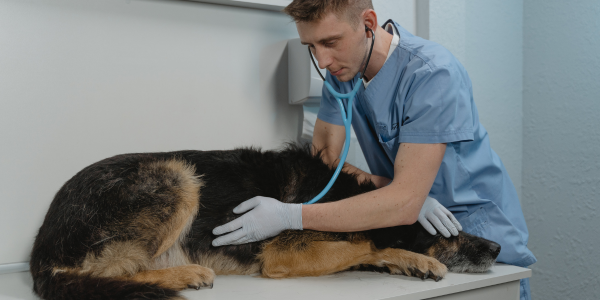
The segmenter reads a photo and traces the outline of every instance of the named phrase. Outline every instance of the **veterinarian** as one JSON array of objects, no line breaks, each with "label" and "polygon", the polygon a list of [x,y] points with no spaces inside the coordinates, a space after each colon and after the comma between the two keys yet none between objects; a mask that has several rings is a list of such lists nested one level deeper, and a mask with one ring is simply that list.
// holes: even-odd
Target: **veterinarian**
[{"label": "veterinarian", "polygon": [[[353,104],[353,127],[372,174],[347,164],[343,170],[357,174],[361,180],[371,180],[379,189],[336,202],[307,205],[283,203],[276,199],[261,197],[252,198],[235,208],[234,213],[246,213],[237,219],[214,229],[214,235],[227,234],[215,239],[213,245],[239,244],[267,239],[286,229],[349,232],[412,224],[418,221],[432,234],[436,234],[434,227],[444,236],[457,235],[460,230],[498,242],[502,247],[497,261],[524,267],[535,263],[536,259],[527,246],[528,232],[515,188],[497,154],[491,149],[487,132],[480,123],[473,98],[471,81],[462,65],[451,53],[438,44],[416,37],[390,19],[380,28],[370,0],[294,0],[284,11],[295,20],[302,43],[309,47],[320,67],[327,69],[326,80],[341,93],[349,93],[356,84],[361,85]],[[345,134],[339,105],[325,87],[312,142],[315,149],[325,149],[322,160],[335,167],[344,142]],[[364,30],[366,26],[375,33],[375,44],[363,78],[359,80],[371,43],[371,32]],[[530,299],[529,280],[521,280],[521,299]]]}]

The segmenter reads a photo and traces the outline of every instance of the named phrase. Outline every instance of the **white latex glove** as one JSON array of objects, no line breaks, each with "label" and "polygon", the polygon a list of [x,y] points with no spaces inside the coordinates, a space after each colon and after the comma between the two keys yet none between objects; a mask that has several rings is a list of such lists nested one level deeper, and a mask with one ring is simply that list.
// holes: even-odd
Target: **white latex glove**
[{"label": "white latex glove", "polygon": [[233,209],[233,212],[237,214],[246,213],[238,218],[230,222],[213,229],[213,234],[218,235],[229,233],[225,235],[217,238],[212,241],[213,246],[218,246],[231,244],[235,245],[263,240],[270,237],[274,236],[287,229],[293,229],[302,230],[302,204],[286,204],[272,198],[258,196],[245,201]]},{"label": "white latex glove", "polygon": [[419,214],[418,220],[421,224],[430,234],[434,235],[437,233],[435,229],[436,227],[444,237],[448,238],[452,235],[457,236],[460,230],[462,232],[462,227],[453,214],[449,211],[435,199],[430,197],[427,197],[423,205]]}]

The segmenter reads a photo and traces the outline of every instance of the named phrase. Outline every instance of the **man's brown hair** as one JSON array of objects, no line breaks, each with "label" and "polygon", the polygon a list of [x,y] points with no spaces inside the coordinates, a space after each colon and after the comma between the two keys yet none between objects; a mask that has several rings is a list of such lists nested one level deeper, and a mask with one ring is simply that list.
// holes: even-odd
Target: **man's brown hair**
[{"label": "man's brown hair", "polygon": [[360,19],[360,14],[367,9],[373,9],[372,0],[294,0],[282,11],[291,16],[295,22],[309,22],[321,20],[326,15],[331,12],[340,18],[344,19],[350,23],[354,27],[358,26]]}]

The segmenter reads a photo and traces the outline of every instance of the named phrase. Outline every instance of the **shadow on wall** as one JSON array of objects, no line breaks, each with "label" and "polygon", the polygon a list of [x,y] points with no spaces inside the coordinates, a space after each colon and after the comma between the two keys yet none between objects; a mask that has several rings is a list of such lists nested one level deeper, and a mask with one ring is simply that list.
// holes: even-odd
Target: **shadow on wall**
[{"label": "shadow on wall", "polygon": [[298,105],[290,105],[288,102],[288,64],[287,39],[274,44],[268,45],[261,50],[260,57],[260,101],[271,101],[265,105],[270,111],[270,118],[269,122],[273,131],[271,136],[281,136],[294,137],[294,139],[274,141],[276,149],[286,142],[294,142],[299,141],[302,133],[302,125],[303,119],[302,106]]}]

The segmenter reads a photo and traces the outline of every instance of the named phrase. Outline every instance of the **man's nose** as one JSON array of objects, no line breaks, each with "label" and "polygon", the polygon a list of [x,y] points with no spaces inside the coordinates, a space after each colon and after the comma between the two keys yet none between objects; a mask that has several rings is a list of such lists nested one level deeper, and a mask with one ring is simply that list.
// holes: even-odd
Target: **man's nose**
[{"label": "man's nose", "polygon": [[318,65],[320,69],[324,69],[331,65],[331,64],[333,60],[331,55],[322,49],[320,50],[322,51],[315,51],[318,52],[314,54],[316,59],[317,59]]}]

